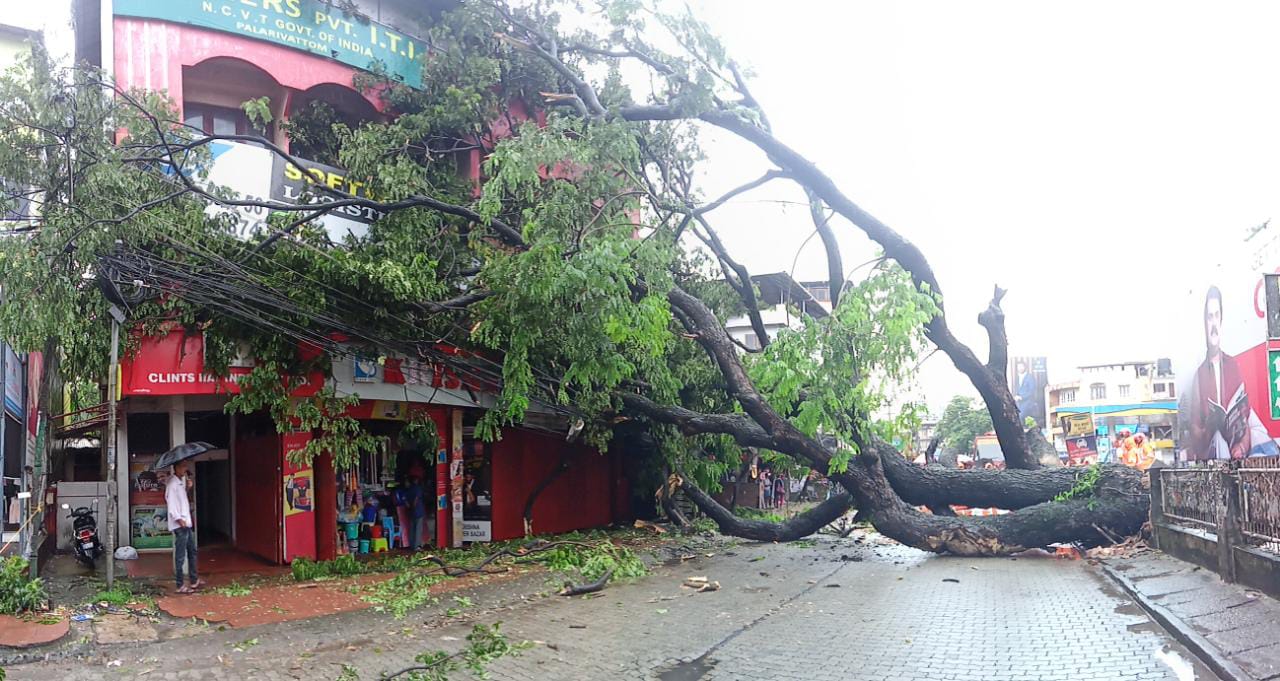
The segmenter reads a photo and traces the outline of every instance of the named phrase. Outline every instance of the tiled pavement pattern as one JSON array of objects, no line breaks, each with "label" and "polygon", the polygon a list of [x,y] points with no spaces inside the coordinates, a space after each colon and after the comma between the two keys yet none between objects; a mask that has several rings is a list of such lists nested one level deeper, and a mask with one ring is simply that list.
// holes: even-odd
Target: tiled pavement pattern
[{"label": "tiled pavement pattern", "polygon": [[[899,547],[820,541],[813,547],[746,544],[682,563],[661,566],[639,583],[611,587],[596,598],[520,598],[545,586],[529,579],[476,589],[464,621],[442,619],[437,615],[449,602],[396,623],[384,614],[356,613],[290,624],[214,632],[196,638],[103,651],[93,659],[11,667],[9,679],[23,680],[140,678],[149,681],[189,679],[334,679],[343,663],[356,664],[365,680],[408,666],[418,651],[457,647],[472,623],[500,620],[509,636],[539,642],[519,658],[502,660],[491,669],[493,679],[661,679],[668,681],[719,679],[1032,681],[1037,680],[1214,679],[1085,563],[1042,558],[972,560],[934,557]],[[680,586],[685,577],[696,575],[721,582],[721,590],[696,594]],[[254,638],[260,642],[242,653],[231,650],[234,643]]]},{"label": "tiled pavement pattern", "polygon": [[1280,680],[1280,603],[1239,585],[1225,584],[1214,573],[1152,550],[1130,558],[1113,558],[1105,561],[1132,584],[1136,590],[1205,637],[1210,645],[1252,678],[1260,680]]}]

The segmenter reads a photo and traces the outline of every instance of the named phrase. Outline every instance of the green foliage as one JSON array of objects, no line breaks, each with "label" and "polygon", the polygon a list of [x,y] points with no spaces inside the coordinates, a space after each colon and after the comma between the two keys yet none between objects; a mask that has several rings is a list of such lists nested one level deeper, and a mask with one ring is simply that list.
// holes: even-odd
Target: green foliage
[{"label": "green foliage", "polygon": [[241,584],[237,581],[233,581],[229,584],[212,590],[219,595],[231,597],[238,597],[251,595],[253,591],[250,587]]},{"label": "green foliage", "polygon": [[703,516],[695,519],[691,523],[693,531],[702,534],[715,534],[719,532],[719,527],[715,521],[708,517]]},{"label": "green foliage", "polygon": [[[432,651],[420,654],[415,659],[416,666],[381,677],[382,681],[447,681],[460,672],[467,672],[470,677],[482,679],[488,678],[487,667],[503,657],[516,656],[534,645],[527,641],[511,643],[500,630],[500,621],[491,625],[475,625],[466,638],[467,646],[457,652]],[[357,669],[345,664],[337,681],[360,681]]]},{"label": "green foliage", "polygon": [[[818,319],[806,317],[799,331],[781,331],[763,354],[753,355],[748,368],[752,379],[778,413],[792,414],[792,422],[803,432],[813,437],[821,433],[837,437],[843,443],[853,443],[873,433],[890,440],[909,423],[911,411],[889,420],[877,420],[875,416],[890,406],[895,387],[909,381],[917,358],[925,343],[922,326],[938,312],[933,298],[917,289],[905,271],[893,264],[882,262],[866,278],[848,288],[829,317]],[[855,450],[842,447],[831,462],[831,471],[843,471]]]},{"label": "green foliage", "polygon": [[937,436],[941,438],[941,445],[962,454],[973,455],[977,452],[976,438],[992,430],[993,426],[990,414],[982,405],[975,406],[972,398],[956,396],[951,399],[938,423]]},{"label": "green foliage", "polygon": [[568,574],[577,573],[587,580],[592,581],[600,579],[606,572],[612,572],[611,580],[625,580],[636,579],[648,574],[648,569],[640,558],[629,549],[609,542],[601,542],[590,546],[572,545],[565,545],[537,554],[536,561],[553,571]]},{"label": "green foliage", "polygon": [[153,600],[148,596],[135,591],[131,583],[125,580],[116,580],[111,590],[100,590],[92,597],[92,602],[97,603],[105,602],[112,605],[121,606],[140,602],[149,603]]},{"label": "green foliage", "polygon": [[1097,487],[1102,477],[1102,465],[1094,463],[1076,474],[1074,487],[1060,493],[1054,497],[1055,503],[1074,499],[1089,498],[1088,507],[1091,511],[1096,505],[1096,499]]},{"label": "green foliage", "polygon": [[30,579],[27,574],[29,566],[27,561],[20,557],[13,556],[0,559],[0,614],[12,615],[43,608],[48,598],[43,582],[40,578]]},{"label": "green foliage", "polygon": [[273,116],[270,106],[270,97],[263,96],[258,98],[252,99],[242,102],[241,107],[252,125],[257,128],[264,129],[273,120]]},{"label": "green foliage", "polygon": [[442,574],[426,574],[419,572],[409,571],[399,573],[390,579],[372,584],[366,590],[367,594],[361,599],[374,605],[374,610],[378,612],[389,612],[397,619],[402,619],[411,611],[429,602],[438,600],[430,593],[430,587],[449,578]]},{"label": "green foliage", "polygon": [[339,556],[332,560],[319,562],[303,557],[295,558],[291,564],[291,571],[294,581],[311,581],[325,578],[363,574],[369,570],[368,566],[359,562],[350,553]]},{"label": "green foliage", "polygon": [[289,139],[291,153],[300,158],[308,159],[331,165],[340,164],[339,153],[344,139],[350,136],[350,130],[332,106],[322,100],[315,99],[296,109],[281,126]]},{"label": "green foliage", "polygon": [[733,509],[734,514],[740,517],[751,520],[758,520],[776,523],[784,522],[786,519],[783,515],[774,511],[770,511],[740,506],[739,506]]}]

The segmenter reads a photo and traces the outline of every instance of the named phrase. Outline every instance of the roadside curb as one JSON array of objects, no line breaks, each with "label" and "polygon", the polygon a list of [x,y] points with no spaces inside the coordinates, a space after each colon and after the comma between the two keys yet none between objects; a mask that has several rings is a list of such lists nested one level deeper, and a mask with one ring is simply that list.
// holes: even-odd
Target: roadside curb
[{"label": "roadside curb", "polygon": [[1257,681],[1219,651],[1216,647],[1190,625],[1164,607],[1140,592],[1134,583],[1119,571],[1104,563],[1099,563],[1103,572],[1118,585],[1178,641],[1186,647],[1219,676],[1223,681]]}]

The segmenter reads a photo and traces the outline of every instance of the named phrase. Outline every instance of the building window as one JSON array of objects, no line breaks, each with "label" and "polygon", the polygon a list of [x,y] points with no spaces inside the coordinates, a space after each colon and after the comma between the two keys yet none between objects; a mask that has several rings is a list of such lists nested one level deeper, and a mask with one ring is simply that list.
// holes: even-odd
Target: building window
[{"label": "building window", "polygon": [[1069,404],[1075,402],[1076,398],[1076,389],[1066,389],[1059,392],[1059,400],[1061,404]]},{"label": "building window", "polygon": [[1106,399],[1106,386],[1102,383],[1095,383],[1090,386],[1090,398],[1093,400],[1099,400]]},{"label": "building window", "polygon": [[743,341],[743,345],[750,350],[757,350],[761,348],[761,345],[759,339],[755,333],[749,332],[745,334]]},{"label": "building window", "polygon": [[830,291],[828,286],[813,286],[808,289],[810,294],[816,301],[823,302],[830,302]]},{"label": "building window", "polygon": [[243,110],[196,103],[186,103],[184,107],[184,123],[209,135],[246,135],[250,134],[267,137],[266,131],[253,128]]},{"label": "building window", "polygon": [[1118,396],[1121,398],[1126,398],[1130,396],[1130,385],[1126,384],[1121,384],[1123,385],[1118,386]]},{"label": "building window", "polygon": [[1172,399],[1176,397],[1176,391],[1174,383],[1168,383],[1168,398]]}]

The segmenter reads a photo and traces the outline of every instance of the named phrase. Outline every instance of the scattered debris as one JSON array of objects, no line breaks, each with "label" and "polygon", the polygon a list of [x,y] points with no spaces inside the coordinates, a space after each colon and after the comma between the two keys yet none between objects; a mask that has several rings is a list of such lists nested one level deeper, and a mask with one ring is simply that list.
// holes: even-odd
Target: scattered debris
[{"label": "scattered debris", "polygon": [[960,583],[960,580],[955,578],[944,578],[943,577],[942,582],[951,583]]},{"label": "scattered debris", "polygon": [[[588,627],[583,624],[570,624],[569,627],[571,629],[585,629]],[[660,613],[666,611],[660,610]]]},{"label": "scattered debris", "polygon": [[645,530],[657,534],[663,534],[667,533],[667,529],[648,521],[637,519],[634,523],[634,528]]},{"label": "scattered debris", "polygon": [[860,556],[847,554],[842,554],[839,559],[845,562],[861,562],[865,559]]},{"label": "scattered debris", "polygon": [[694,589],[695,593],[699,593],[719,590],[721,587],[719,581],[709,581],[707,577],[701,576],[691,577],[686,579],[682,586],[688,588]]},{"label": "scattered debris", "polygon": [[841,588],[841,585],[838,583],[830,583],[824,585],[824,588]]}]

